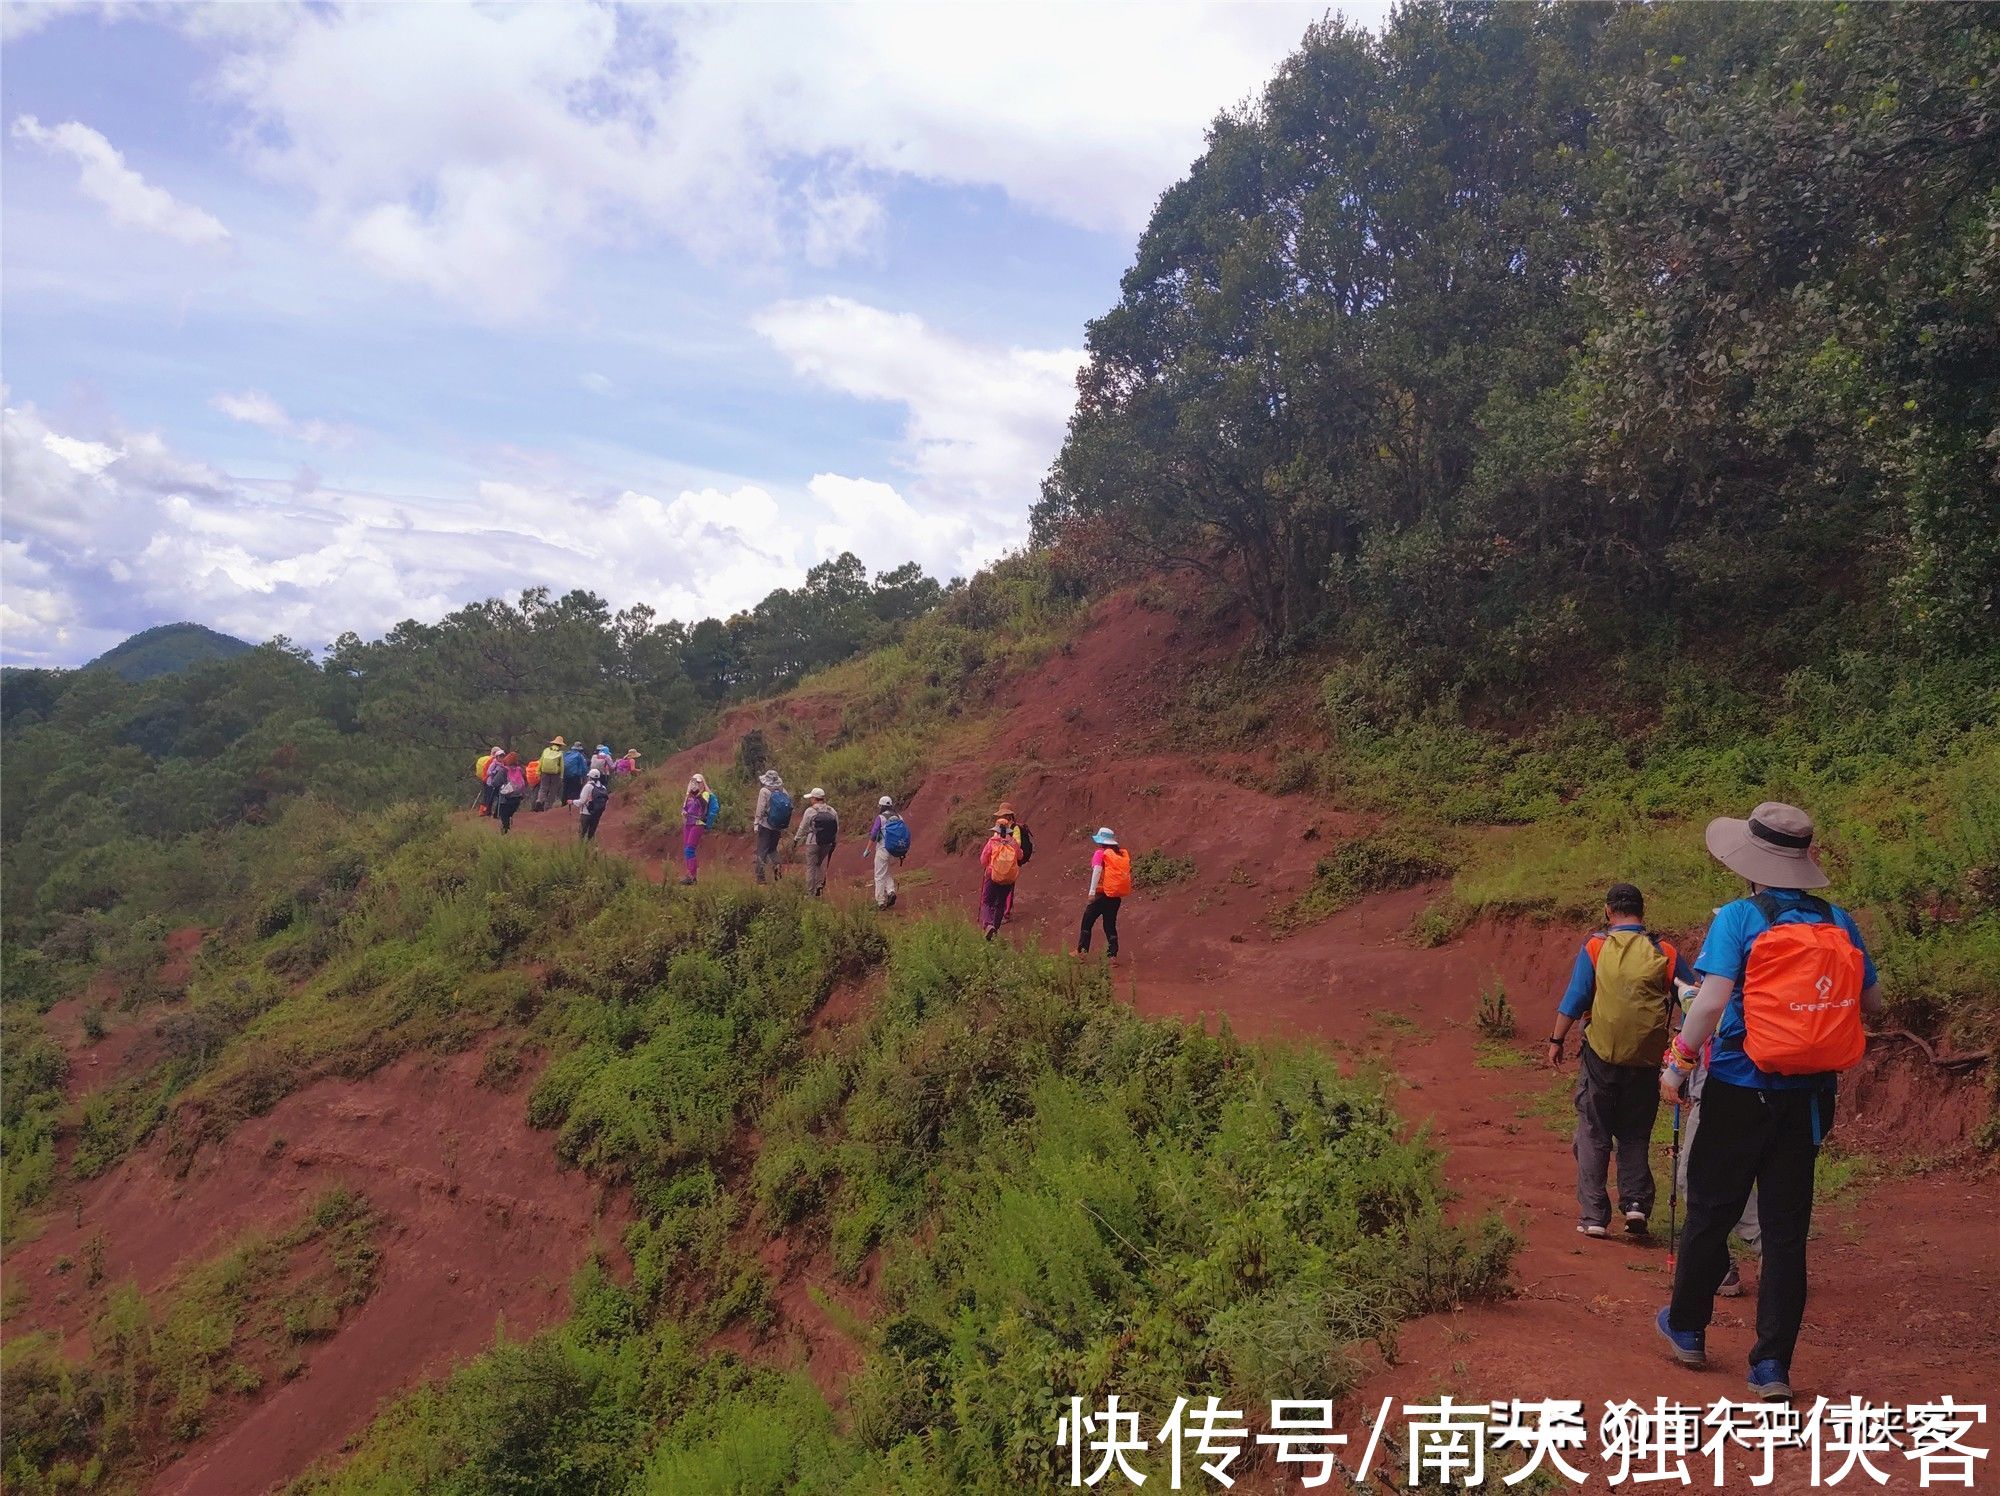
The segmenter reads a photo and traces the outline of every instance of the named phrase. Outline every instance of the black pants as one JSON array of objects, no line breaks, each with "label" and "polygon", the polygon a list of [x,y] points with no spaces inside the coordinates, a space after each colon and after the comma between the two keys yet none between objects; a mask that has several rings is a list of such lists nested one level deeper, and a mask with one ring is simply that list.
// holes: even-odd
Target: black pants
[{"label": "black pants", "polygon": [[509,831],[512,819],[521,804],[521,797],[512,795],[502,794],[496,798],[494,812],[500,823],[501,832],[505,834]]},{"label": "black pants", "polygon": [[1089,951],[1093,929],[1101,915],[1109,955],[1116,958],[1119,948],[1117,920],[1121,899],[1099,893],[1091,897],[1084,910],[1080,929],[1077,950]]},{"label": "black pants", "polygon": [[1572,1149],[1578,1165],[1577,1197],[1581,1224],[1607,1226],[1611,1218],[1611,1204],[1606,1180],[1615,1153],[1620,1209],[1651,1213],[1655,1200],[1655,1186],[1649,1158],[1650,1139],[1660,1103],[1657,1067],[1615,1065],[1602,1060],[1587,1040],[1582,1045],[1575,1103],[1578,1118]]},{"label": "black pants", "polygon": [[1832,1128],[1835,1097],[1833,1089],[1755,1090],[1721,1082],[1711,1072],[1702,1091],[1702,1120],[1687,1161],[1687,1221],[1681,1239],[1669,1324],[1681,1332],[1705,1329],[1711,1319],[1714,1295],[1729,1267],[1727,1242],[1754,1184],[1758,1192],[1763,1242],[1757,1313],[1757,1338],[1750,1361],[1775,1360],[1789,1371],[1808,1295],[1807,1250],[1818,1142]]},{"label": "black pants", "polygon": [[562,803],[566,805],[574,802],[579,796],[584,780],[582,775],[572,775],[565,773],[562,779],[562,787],[561,791]]},{"label": "black pants", "polygon": [[579,816],[579,836],[581,840],[589,841],[594,840],[603,812],[601,808],[593,812],[587,812]]}]

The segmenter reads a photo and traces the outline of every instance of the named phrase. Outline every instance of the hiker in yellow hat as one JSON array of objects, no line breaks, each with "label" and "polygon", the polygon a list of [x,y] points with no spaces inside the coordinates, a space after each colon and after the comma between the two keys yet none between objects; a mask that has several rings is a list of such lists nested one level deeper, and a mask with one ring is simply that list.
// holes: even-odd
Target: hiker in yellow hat
[{"label": "hiker in yellow hat", "polygon": [[538,777],[533,812],[540,812],[558,805],[563,801],[563,761],[566,742],[559,734],[549,742],[537,760]]}]

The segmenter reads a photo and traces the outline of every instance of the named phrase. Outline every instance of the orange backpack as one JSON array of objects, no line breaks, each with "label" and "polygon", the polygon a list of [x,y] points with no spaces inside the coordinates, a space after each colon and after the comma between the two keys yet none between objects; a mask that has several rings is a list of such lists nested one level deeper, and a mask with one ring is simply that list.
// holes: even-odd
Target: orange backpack
[{"label": "orange backpack", "polygon": [[988,863],[987,876],[993,884],[1002,886],[1015,884],[1018,875],[1020,852],[1019,845],[1010,839],[1000,838]]},{"label": "orange backpack", "polygon": [[1129,854],[1122,849],[1107,847],[1104,851],[1104,857],[1098,891],[1107,898],[1123,898],[1132,892]]},{"label": "orange backpack", "polygon": [[1752,901],[1770,923],[1750,944],[1743,983],[1744,1053],[1759,1069],[1778,1075],[1804,1075],[1847,1069],[1860,1060],[1866,1048],[1859,1003],[1864,983],[1864,957],[1825,901],[1807,895],[1798,907],[1816,916],[1816,922],[1775,922],[1784,907],[1767,893]]}]

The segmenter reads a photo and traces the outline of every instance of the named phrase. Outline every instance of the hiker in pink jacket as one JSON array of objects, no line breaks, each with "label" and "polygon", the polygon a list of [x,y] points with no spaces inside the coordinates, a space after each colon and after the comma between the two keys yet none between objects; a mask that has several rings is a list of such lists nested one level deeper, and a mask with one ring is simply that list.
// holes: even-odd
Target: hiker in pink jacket
[{"label": "hiker in pink jacket", "polygon": [[710,819],[713,797],[702,775],[698,773],[690,777],[683,805],[683,847],[684,867],[683,886],[697,882],[698,864],[698,847]]}]

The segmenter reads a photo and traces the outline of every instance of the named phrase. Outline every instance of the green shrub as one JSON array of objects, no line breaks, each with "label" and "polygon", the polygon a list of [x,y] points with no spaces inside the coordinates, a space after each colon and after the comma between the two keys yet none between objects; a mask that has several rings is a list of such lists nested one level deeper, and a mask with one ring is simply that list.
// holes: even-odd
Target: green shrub
[{"label": "green shrub", "polygon": [[1455,863],[1437,843],[1421,835],[1394,829],[1387,829],[1346,843],[1317,862],[1313,881],[1306,890],[1274,912],[1273,924],[1280,934],[1323,919],[1370,893],[1407,887],[1451,874]]},{"label": "green shrub", "polygon": [[1135,889],[1155,890],[1193,879],[1196,874],[1196,864],[1191,856],[1175,856],[1155,847],[1139,854],[1132,861],[1132,879]]}]

